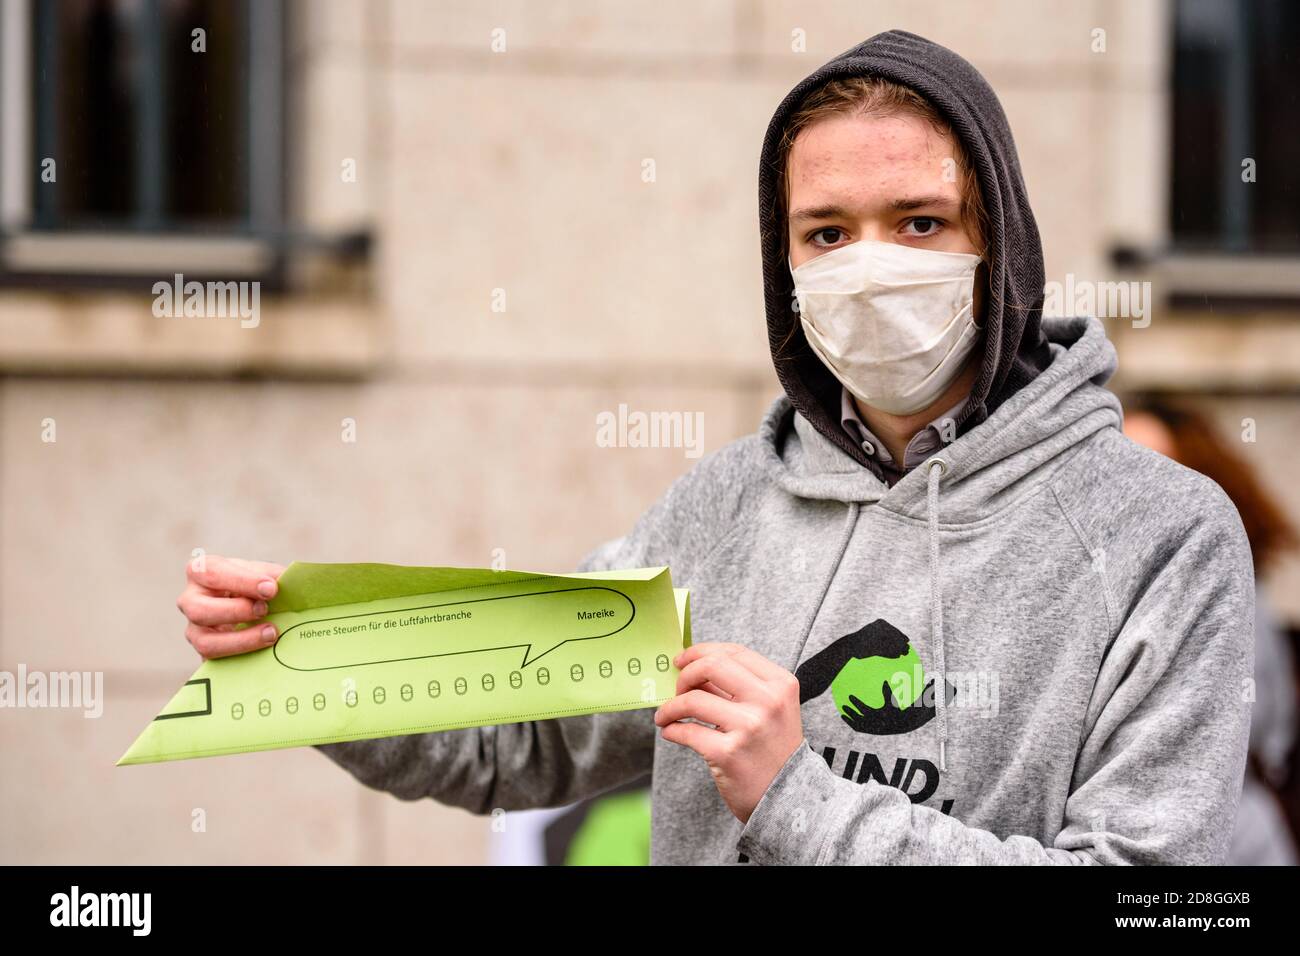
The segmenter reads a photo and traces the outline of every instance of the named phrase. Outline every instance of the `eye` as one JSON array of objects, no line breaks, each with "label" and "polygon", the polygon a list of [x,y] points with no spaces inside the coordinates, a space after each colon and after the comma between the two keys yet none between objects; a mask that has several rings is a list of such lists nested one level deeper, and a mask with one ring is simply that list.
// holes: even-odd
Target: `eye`
[{"label": "eye", "polygon": [[[811,233],[808,237],[808,241],[817,246],[835,245],[844,235],[843,231],[835,227],[827,227]],[[836,237],[828,242],[819,242],[815,241],[817,236],[824,236],[829,233]]]},{"label": "eye", "polygon": [[904,225],[904,235],[915,238],[929,237],[938,233],[943,228],[943,221],[936,218],[924,217],[918,217],[908,220]]}]

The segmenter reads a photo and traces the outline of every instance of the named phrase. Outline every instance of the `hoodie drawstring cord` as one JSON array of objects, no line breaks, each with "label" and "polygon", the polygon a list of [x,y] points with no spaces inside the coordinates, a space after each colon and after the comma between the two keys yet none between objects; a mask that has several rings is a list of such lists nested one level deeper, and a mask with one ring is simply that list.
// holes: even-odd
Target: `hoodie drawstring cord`
[{"label": "hoodie drawstring cord", "polygon": [[936,455],[925,462],[928,480],[927,497],[927,514],[929,534],[931,609],[931,628],[936,657],[937,677],[935,681],[937,714],[939,718],[939,768],[941,772],[946,770],[946,745],[948,734],[946,703],[946,673],[942,610],[942,593],[940,571],[939,532],[939,481],[948,469],[948,463]]}]

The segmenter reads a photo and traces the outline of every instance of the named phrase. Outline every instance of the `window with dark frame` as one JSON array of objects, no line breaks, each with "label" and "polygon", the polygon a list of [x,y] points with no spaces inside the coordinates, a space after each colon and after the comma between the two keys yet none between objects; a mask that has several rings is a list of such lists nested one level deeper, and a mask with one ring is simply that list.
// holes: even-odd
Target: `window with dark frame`
[{"label": "window with dark frame", "polygon": [[327,254],[364,255],[367,236],[295,236],[289,226],[286,209],[285,71],[286,5],[282,0],[5,0],[0,10],[0,287],[138,288],[140,280],[180,271],[195,278],[257,278],[269,291],[286,289],[289,247],[323,249]]},{"label": "window with dark frame", "polygon": [[33,176],[31,228],[38,230],[187,231],[251,233],[279,228],[282,218],[281,46],[280,3],[266,0],[60,0],[32,5],[32,170],[53,157],[58,175],[52,184]]},{"label": "window with dark frame", "polygon": [[1290,0],[1175,0],[1172,108],[1172,180],[1170,192],[1170,226],[1173,248],[1187,252],[1262,253],[1300,253],[1300,95],[1300,5]]}]

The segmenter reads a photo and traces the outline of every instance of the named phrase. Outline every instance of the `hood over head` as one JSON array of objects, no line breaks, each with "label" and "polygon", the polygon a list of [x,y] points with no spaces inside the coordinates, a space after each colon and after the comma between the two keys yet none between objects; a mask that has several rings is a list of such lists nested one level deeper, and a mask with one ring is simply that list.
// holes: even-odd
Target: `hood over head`
[{"label": "hood over head", "polygon": [[1036,377],[1052,360],[1040,323],[1044,294],[1044,265],[1040,239],[1027,196],[1011,132],[997,96],[977,70],[954,52],[909,32],[894,30],[874,36],[831,60],[795,86],[779,105],[767,129],[759,164],[759,208],[765,302],[770,346],[779,379],[792,405],[825,437],[861,465],[868,463],[864,453],[843,430],[840,419],[841,384],[810,348],[794,310],[793,281],[783,251],[786,226],[780,212],[780,144],[789,122],[810,92],[831,80],[872,74],[908,86],[930,101],[962,142],[975,170],[989,221],[988,281],[979,370],[969,399],[956,421],[959,434],[985,420],[1001,403]]}]

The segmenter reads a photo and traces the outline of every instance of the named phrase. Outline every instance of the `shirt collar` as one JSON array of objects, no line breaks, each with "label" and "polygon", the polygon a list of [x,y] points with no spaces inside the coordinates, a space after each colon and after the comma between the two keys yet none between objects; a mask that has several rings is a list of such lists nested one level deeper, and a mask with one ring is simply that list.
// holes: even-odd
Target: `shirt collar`
[{"label": "shirt collar", "polygon": [[[946,444],[943,425],[946,420],[954,420],[968,401],[968,397],[962,399],[954,406],[936,416],[910,440],[906,448],[902,471],[910,470],[924,457]],[[841,414],[842,425],[853,439],[860,443],[868,456],[880,464],[897,470],[897,466],[886,447],[869,429],[858,413],[850,392],[842,386]]]}]

